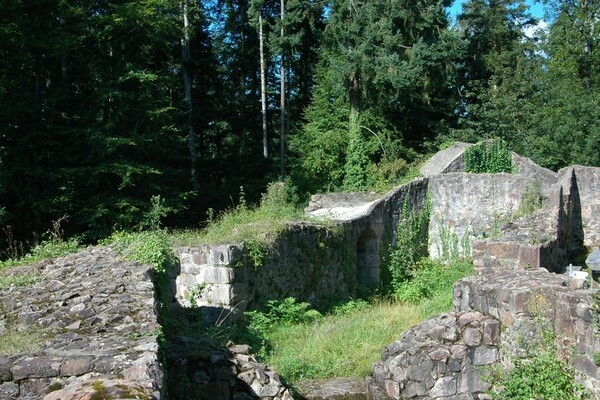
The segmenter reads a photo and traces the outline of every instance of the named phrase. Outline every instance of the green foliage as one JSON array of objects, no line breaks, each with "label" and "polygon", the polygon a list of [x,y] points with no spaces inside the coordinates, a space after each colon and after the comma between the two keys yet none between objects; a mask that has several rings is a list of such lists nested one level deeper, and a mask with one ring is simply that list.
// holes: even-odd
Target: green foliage
[{"label": "green foliage", "polygon": [[145,232],[130,233],[124,232],[116,232],[109,238],[102,243],[106,244],[110,244],[114,245],[116,249],[125,259],[135,261],[153,266],[156,271],[160,273],[164,273],[169,268],[178,262],[177,258],[174,254],[168,239],[168,234],[164,231],[147,231]]},{"label": "green foliage", "polygon": [[40,281],[40,277],[33,275],[0,275],[0,289],[3,289],[7,287],[24,286],[30,286]]},{"label": "green foliage", "polygon": [[396,292],[401,286],[405,282],[409,279],[412,269],[421,258],[427,255],[428,247],[428,228],[431,206],[428,199],[423,210],[411,212],[408,201],[404,202],[401,214],[397,225],[396,240],[395,244],[390,247],[390,251],[385,261],[385,266],[386,270],[389,274],[389,282],[392,292]]},{"label": "green foliage", "polygon": [[522,196],[520,205],[516,212],[516,216],[529,216],[542,207],[542,194],[540,184],[538,181],[533,181],[526,184],[525,190]]},{"label": "green foliage", "polygon": [[472,265],[471,261],[467,259],[457,260],[451,263],[445,263],[440,260],[434,260],[427,258],[422,258],[409,272],[409,279],[399,285],[394,295],[398,300],[408,302],[414,304],[418,304],[425,299],[430,298],[439,293],[451,291],[456,281],[472,273]]},{"label": "green foliage", "polygon": [[366,308],[370,307],[370,303],[368,301],[361,299],[352,299],[341,304],[333,306],[330,312],[331,315],[340,316],[347,315],[353,313],[357,311],[366,309]]},{"label": "green foliage", "polygon": [[351,112],[349,126],[349,139],[346,157],[345,170],[343,185],[344,190],[349,191],[362,191],[372,184],[370,177],[369,170],[371,162],[368,156],[367,146],[360,126],[360,117],[358,112]]},{"label": "green foliage", "polygon": [[556,346],[554,344],[554,335],[544,332],[540,341],[533,348],[527,358],[517,358],[512,361],[512,368],[506,373],[500,373],[492,376],[492,382],[499,390],[491,393],[494,400],[515,400],[548,399],[574,400],[588,398],[589,395],[582,385],[576,381],[577,371],[565,361],[558,358]]},{"label": "green foliage", "polygon": [[158,195],[153,195],[150,200],[151,205],[148,211],[144,215],[142,220],[140,223],[140,230],[160,230],[162,225],[162,220],[173,211],[170,207],[166,206],[165,199]]},{"label": "green foliage", "polygon": [[197,298],[200,297],[207,286],[206,284],[195,284],[191,289],[189,295],[189,300],[191,307],[197,307]]},{"label": "green foliage", "polygon": [[260,242],[256,241],[251,241],[244,244],[249,258],[251,262],[255,269],[261,267],[264,263],[267,256],[267,250],[264,244]]},{"label": "green foliage", "polygon": [[179,245],[199,243],[240,243],[244,242],[253,249],[256,256],[257,266],[263,262],[261,255],[265,245],[269,245],[279,232],[285,230],[289,222],[301,219],[303,214],[298,208],[298,197],[294,188],[290,182],[272,182],[267,188],[266,193],[262,195],[259,207],[252,207],[243,202],[238,206],[223,213],[208,223],[205,229],[199,232],[195,231],[187,231],[175,232],[172,239],[174,243]]},{"label": "green foliage", "polygon": [[466,149],[464,153],[464,168],[465,172],[478,173],[488,173],[513,172],[512,158],[511,153],[506,142],[500,139],[482,141]]},{"label": "green foliage", "polygon": [[[439,226],[439,241],[435,242],[439,259],[446,263],[451,263],[457,261],[466,256],[470,255],[471,251],[471,245],[468,231],[461,237],[459,237],[452,227],[446,224],[441,220]],[[499,235],[499,216],[495,215],[494,218],[494,225],[492,229],[492,235],[494,235],[497,229]]]},{"label": "green foliage", "polygon": [[269,300],[266,305],[264,312],[258,311],[251,311],[246,313],[250,321],[250,329],[259,332],[268,332],[274,325],[297,324],[309,323],[323,316],[316,310],[312,309],[310,304],[306,302],[298,302],[294,297],[289,297],[282,300]]},{"label": "green foliage", "polygon": [[9,327],[0,334],[0,354],[7,356],[28,353],[33,353],[40,349],[45,339],[45,331],[29,326],[25,329],[16,329]]}]

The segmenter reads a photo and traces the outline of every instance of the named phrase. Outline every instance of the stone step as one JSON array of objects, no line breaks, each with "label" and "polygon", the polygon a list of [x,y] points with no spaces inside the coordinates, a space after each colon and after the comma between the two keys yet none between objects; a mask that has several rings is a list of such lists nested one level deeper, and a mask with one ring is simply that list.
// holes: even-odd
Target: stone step
[{"label": "stone step", "polygon": [[321,381],[312,380],[310,381],[304,381],[296,383],[295,387],[299,393],[301,399],[308,400],[368,400],[366,383],[363,378],[336,378],[331,380]]},{"label": "stone step", "polygon": [[392,398],[387,395],[384,389],[377,384],[371,377],[366,377],[367,397],[368,400],[392,400]]}]

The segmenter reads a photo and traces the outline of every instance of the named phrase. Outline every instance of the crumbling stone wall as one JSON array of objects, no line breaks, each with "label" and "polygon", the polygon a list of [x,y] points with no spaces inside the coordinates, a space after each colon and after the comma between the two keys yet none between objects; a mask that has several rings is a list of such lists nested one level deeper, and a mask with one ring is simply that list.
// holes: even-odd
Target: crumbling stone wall
[{"label": "crumbling stone wall", "polygon": [[396,341],[382,351],[382,361],[374,366],[370,387],[373,398],[412,399],[452,399],[465,400],[488,398],[485,392],[490,389],[490,383],[484,379],[493,365],[508,366],[513,358],[526,356],[528,347],[545,330],[554,332],[560,355],[569,361],[583,374],[585,386],[594,394],[600,394],[599,368],[593,363],[594,356],[600,349],[600,344],[594,334],[597,315],[593,308],[593,291],[574,288],[570,278],[542,271],[495,269],[458,281],[454,293],[454,311],[423,322],[407,331]]},{"label": "crumbling stone wall", "polygon": [[[262,249],[264,258],[257,266],[247,244],[208,245],[175,249],[181,261],[181,273],[173,278],[178,305],[182,307],[196,307],[207,321],[214,322],[225,319],[234,320],[249,307],[255,307],[268,299],[294,297],[319,307],[357,295],[363,286],[374,288],[380,286],[382,260],[395,238],[398,222],[405,204],[409,210],[418,211],[426,205],[427,180],[418,179],[392,191],[382,198],[373,201],[373,194],[357,193],[353,203],[352,194],[317,195],[308,208],[308,215],[327,219],[334,218],[325,226],[314,223],[292,223],[286,231],[275,239],[271,247]],[[361,265],[360,254],[361,240],[367,231],[374,242],[365,268],[369,269],[367,282],[361,282]],[[317,209],[317,214],[310,214]]]},{"label": "crumbling stone wall", "polygon": [[71,398],[69,394],[74,392],[94,394],[100,390],[122,398],[127,393],[153,399],[160,398],[163,381],[163,369],[158,357],[157,335],[159,326],[154,311],[154,291],[151,271],[147,266],[120,261],[111,248],[92,248],[77,254],[13,270],[13,274],[35,274],[39,282],[30,286],[15,286],[0,290],[0,330],[16,330],[34,332],[41,338],[40,349],[30,354],[0,355],[0,398],[4,400],[21,399],[48,399]]}]

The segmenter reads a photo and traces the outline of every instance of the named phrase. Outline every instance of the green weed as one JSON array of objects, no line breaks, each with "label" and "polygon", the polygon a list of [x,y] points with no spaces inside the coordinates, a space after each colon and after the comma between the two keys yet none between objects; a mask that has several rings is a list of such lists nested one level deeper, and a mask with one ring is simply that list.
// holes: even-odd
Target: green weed
[{"label": "green weed", "polygon": [[242,200],[238,206],[216,216],[212,215],[212,219],[202,231],[175,231],[172,239],[173,245],[194,245],[200,243],[214,244],[219,243],[255,243],[268,244],[272,243],[279,233],[285,230],[290,222],[302,219],[303,213],[298,206],[298,196],[290,182],[273,182],[268,187],[258,207],[250,207],[240,195]]},{"label": "green weed", "polygon": [[582,385],[576,381],[577,371],[565,361],[559,359],[557,355],[557,349],[554,343],[554,335],[547,331],[542,333],[541,338],[534,344],[527,358],[515,358],[512,362],[512,367],[508,372],[500,371],[491,374],[491,383],[499,389],[490,393],[493,400],[515,400],[548,399],[576,400],[590,397]]},{"label": "green weed", "polygon": [[476,173],[499,173],[503,172],[512,173],[513,171],[512,156],[507,143],[500,139],[493,139],[480,142],[467,148],[464,153],[464,168],[465,172]]},{"label": "green weed", "polygon": [[25,330],[18,330],[9,328],[0,335],[0,354],[7,356],[28,353],[32,353],[40,349],[44,339],[43,331],[36,328],[30,327]]}]

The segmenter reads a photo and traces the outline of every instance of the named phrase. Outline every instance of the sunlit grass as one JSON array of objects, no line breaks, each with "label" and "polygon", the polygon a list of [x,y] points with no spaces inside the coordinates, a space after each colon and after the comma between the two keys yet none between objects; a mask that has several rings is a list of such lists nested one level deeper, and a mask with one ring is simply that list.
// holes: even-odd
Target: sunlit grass
[{"label": "sunlit grass", "polygon": [[0,335],[0,355],[7,356],[34,352],[40,348],[44,338],[41,330],[35,329],[28,329],[23,331],[19,330],[9,329]]},{"label": "sunlit grass", "polygon": [[367,308],[357,310],[349,314],[337,316],[327,316],[309,325],[292,325],[276,327],[268,336],[272,349],[265,362],[273,366],[277,372],[291,382],[307,379],[319,379],[335,377],[364,377],[371,373],[372,365],[380,359],[380,353],[383,348],[396,340],[408,328],[431,316],[451,309],[451,290],[446,290],[429,299],[425,300],[418,305],[388,301],[380,301]]}]

